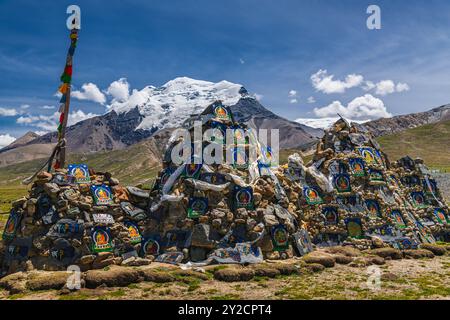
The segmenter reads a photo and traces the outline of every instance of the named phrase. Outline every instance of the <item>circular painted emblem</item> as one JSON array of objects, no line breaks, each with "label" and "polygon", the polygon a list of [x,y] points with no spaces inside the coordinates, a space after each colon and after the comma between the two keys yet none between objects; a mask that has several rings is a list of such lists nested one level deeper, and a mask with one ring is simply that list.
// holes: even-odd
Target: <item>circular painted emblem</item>
[{"label": "circular painted emblem", "polygon": [[197,199],[193,201],[191,207],[192,209],[198,212],[202,212],[206,211],[207,207],[205,201],[198,199]]},{"label": "circular painted emblem", "polygon": [[76,167],[75,167],[71,170],[70,175],[80,180],[86,178],[88,174],[87,170],[84,167],[78,166]]},{"label": "circular painted emblem", "polygon": [[214,113],[217,118],[222,119],[228,119],[228,112],[225,108],[221,106],[217,106],[214,110]]},{"label": "circular painted emblem", "polygon": [[336,187],[340,190],[345,190],[349,189],[350,185],[350,181],[348,177],[343,175],[338,175],[340,176],[337,176],[335,181]]},{"label": "circular painted emblem", "polygon": [[109,234],[105,231],[100,229],[96,230],[95,230],[93,234],[93,239],[95,243],[96,246],[100,248],[103,247],[107,246],[109,244],[110,240]]},{"label": "circular painted emblem", "polygon": [[247,190],[239,190],[236,194],[236,201],[242,205],[246,205],[250,203],[251,199],[251,195],[249,191]]},{"label": "circular painted emblem", "polygon": [[5,233],[11,234],[15,231],[18,220],[18,216],[14,214],[15,215],[10,215],[10,217],[7,221],[5,228]]},{"label": "circular painted emblem", "polygon": [[133,244],[140,243],[141,241],[141,235],[138,226],[133,223],[129,222],[125,224],[128,230],[128,234],[131,240],[132,245]]},{"label": "circular painted emblem", "polygon": [[368,149],[363,149],[361,153],[364,159],[367,163],[371,163],[375,162],[375,157],[372,151]]},{"label": "circular painted emblem", "polygon": [[361,225],[353,221],[349,221],[347,225],[349,235],[353,237],[358,237],[362,234]]},{"label": "circular painted emblem", "polygon": [[358,172],[363,171],[363,167],[362,164],[357,161],[353,161],[355,162],[352,162],[352,169],[356,172]]},{"label": "circular painted emblem", "polygon": [[337,212],[335,208],[325,208],[324,211],[325,220],[327,224],[337,224],[338,220],[338,217]]},{"label": "circular painted emblem", "polygon": [[311,188],[305,188],[304,193],[305,197],[312,201],[314,201],[318,199],[319,198],[319,194],[318,193],[315,189]]},{"label": "circular painted emblem", "polygon": [[379,207],[378,203],[374,200],[368,200],[366,203],[367,207],[370,217],[375,218],[379,216]]},{"label": "circular painted emblem", "polygon": [[391,212],[393,213],[391,214],[395,221],[400,225],[404,225],[404,221],[402,217],[400,212],[395,210],[395,211]]},{"label": "circular painted emblem", "polygon": [[420,193],[414,193],[413,192],[412,197],[415,203],[419,205],[424,204],[425,201],[423,195]]},{"label": "circular painted emblem", "polygon": [[288,234],[286,229],[282,227],[279,227],[274,230],[273,236],[275,243],[279,246],[286,246],[288,241]]},{"label": "circular painted emblem", "polygon": [[152,239],[148,239],[144,244],[143,247],[143,251],[145,254],[152,255],[158,255],[159,253],[160,246],[159,246],[158,242]]},{"label": "circular painted emblem", "polygon": [[443,210],[441,209],[436,209],[434,212],[437,218],[444,222],[446,221],[446,217]]},{"label": "circular painted emblem", "polygon": [[100,201],[107,201],[111,198],[111,194],[109,190],[103,187],[98,187],[95,191],[95,195],[99,200]]}]

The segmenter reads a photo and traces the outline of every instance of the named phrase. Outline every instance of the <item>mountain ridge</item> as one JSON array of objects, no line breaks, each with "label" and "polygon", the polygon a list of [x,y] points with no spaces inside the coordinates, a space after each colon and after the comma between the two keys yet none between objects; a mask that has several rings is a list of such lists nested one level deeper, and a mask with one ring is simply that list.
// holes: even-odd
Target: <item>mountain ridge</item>
[{"label": "mountain ridge", "polygon": [[377,137],[401,132],[407,129],[412,129],[421,126],[440,122],[450,120],[450,104],[446,104],[432,109],[428,111],[395,116],[391,118],[382,118],[364,123],[362,126],[371,131],[374,136]]},{"label": "mountain ridge", "polygon": [[[67,153],[88,154],[103,151],[121,150],[151,137],[157,132],[165,129],[181,127],[182,123],[193,114],[199,113],[216,100],[220,100],[232,110],[238,121],[243,122],[255,129],[280,129],[280,148],[291,148],[312,145],[321,135],[321,130],[314,129],[283,118],[266,109],[262,104],[241,85],[225,81],[215,83],[182,77],[173,80],[158,88],[152,86],[148,86],[141,90],[135,90],[125,99],[113,100],[107,113],[81,121],[67,128],[66,132],[67,146]],[[57,132],[51,132],[20,145],[5,149],[0,151],[0,166],[5,166],[12,163],[30,160],[42,157],[42,152],[37,151],[46,149],[57,142]]]}]

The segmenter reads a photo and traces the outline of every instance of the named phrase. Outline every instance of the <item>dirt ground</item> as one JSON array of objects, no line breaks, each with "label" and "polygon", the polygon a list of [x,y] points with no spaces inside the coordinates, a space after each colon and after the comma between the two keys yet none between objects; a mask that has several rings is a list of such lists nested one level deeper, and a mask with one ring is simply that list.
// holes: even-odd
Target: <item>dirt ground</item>
[{"label": "dirt ground", "polygon": [[[304,273],[287,276],[278,276],[272,279],[265,277],[254,277],[251,281],[241,282],[223,282],[214,280],[211,270],[206,270],[204,279],[189,277],[168,283],[143,282],[130,284],[125,287],[99,287],[95,289],[83,289],[72,292],[60,290],[28,291],[12,294],[5,290],[0,290],[0,299],[19,299],[40,300],[44,299],[61,300],[108,300],[147,299],[151,300],[172,299],[244,300],[249,299],[292,299],[296,300],[311,299],[334,299],[338,300],[357,299],[390,299],[394,300],[415,299],[450,299],[450,256],[446,255],[428,259],[407,259],[386,261],[385,265],[369,267],[378,269],[369,269],[365,267],[354,267],[346,265],[340,265],[315,273]],[[376,286],[376,278],[372,276],[380,271],[380,287]]]}]

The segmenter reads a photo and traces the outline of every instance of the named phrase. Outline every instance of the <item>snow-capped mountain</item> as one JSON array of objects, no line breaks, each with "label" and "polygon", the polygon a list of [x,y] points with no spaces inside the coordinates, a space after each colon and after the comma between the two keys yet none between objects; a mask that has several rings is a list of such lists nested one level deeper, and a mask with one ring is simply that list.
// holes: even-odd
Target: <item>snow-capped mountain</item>
[{"label": "snow-capped mountain", "polygon": [[[339,121],[339,117],[332,117],[330,118],[299,118],[295,120],[297,122],[306,126],[318,129],[326,129],[333,125],[338,119]],[[346,119],[350,122],[352,122],[360,124],[367,122],[371,120],[356,120]]]},{"label": "snow-capped mountain", "polygon": [[[180,127],[184,121],[192,115],[201,113],[205,108],[215,101],[220,100],[226,105],[230,107],[237,121],[243,122],[256,129],[280,129],[280,148],[295,148],[312,144],[323,134],[322,130],[314,129],[278,116],[261,105],[254,95],[249,94],[242,85],[224,81],[216,83],[181,77],[168,82],[160,87],[149,86],[115,98],[110,104],[106,114],[81,121],[67,128],[66,134],[68,150],[72,153],[89,153],[122,149],[153,136],[167,136],[158,133]],[[35,148],[30,148],[30,145],[40,146],[57,143],[57,133],[53,132],[36,138],[25,145],[0,151],[0,167],[11,163],[11,159],[25,159],[30,160],[36,158]]]},{"label": "snow-capped mountain", "polygon": [[114,111],[120,115],[128,112],[137,107],[142,120],[136,129],[149,130],[160,129],[168,127],[179,127],[190,115],[201,113],[205,108],[216,100],[220,100],[226,105],[231,106],[236,104],[242,97],[250,97],[245,89],[242,85],[224,81],[216,83],[206,81],[196,80],[186,77],[180,77],[166,83],[160,87],[148,86],[140,90],[134,90],[125,101],[114,101],[108,106],[109,110]]}]

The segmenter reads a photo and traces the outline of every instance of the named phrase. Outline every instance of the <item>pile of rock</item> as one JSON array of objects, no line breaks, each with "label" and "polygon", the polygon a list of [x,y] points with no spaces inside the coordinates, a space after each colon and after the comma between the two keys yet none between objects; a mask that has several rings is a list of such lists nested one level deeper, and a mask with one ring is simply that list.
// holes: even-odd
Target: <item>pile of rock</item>
[{"label": "pile of rock", "polygon": [[28,196],[15,201],[3,233],[3,240],[0,260],[3,274],[7,273],[35,268],[49,270],[65,269],[68,265],[77,264],[83,269],[101,268],[111,264],[137,264],[150,263],[151,261],[139,257],[136,245],[142,243],[137,221],[146,217],[144,209],[148,207],[149,193],[134,187],[123,188],[109,173],[97,173],[81,165],[73,168],[57,170],[54,174],[42,172],[37,176]]},{"label": "pile of rock", "polygon": [[299,157],[290,157],[288,166],[284,168],[284,176],[288,178],[294,176],[297,181],[292,184],[292,179],[283,179],[288,186],[303,190],[303,196],[300,200],[303,213],[303,219],[307,224],[315,244],[326,246],[337,245],[344,242],[350,243],[363,249],[369,247],[390,245],[400,249],[416,248],[419,243],[434,243],[436,238],[442,241],[448,241],[450,221],[448,215],[448,207],[443,200],[436,183],[430,176],[428,171],[420,159],[414,161],[407,157],[391,164],[386,155],[382,153],[379,145],[363,127],[348,123],[342,118],[327,131],[318,145],[312,161],[305,167]]},{"label": "pile of rock", "polygon": [[[234,121],[232,112],[218,101],[206,109],[201,115],[186,122],[189,136],[171,140],[164,157],[163,168],[150,195],[152,205],[148,214],[156,223],[146,225],[144,233],[153,234],[156,241],[168,234],[180,234],[190,239],[189,246],[185,246],[184,258],[192,262],[210,263],[214,261],[218,262],[243,263],[261,262],[263,258],[276,259],[292,257],[297,249],[304,253],[312,250],[307,231],[299,227],[301,208],[296,206],[283,189],[277,177],[270,168],[271,149],[261,144],[255,137],[253,131],[242,124]],[[200,121],[203,133],[209,129],[221,131],[211,141],[203,142],[200,153],[215,145],[215,153],[222,153],[225,160],[228,152],[233,155],[234,163],[195,164],[195,159],[189,159],[192,164],[175,165],[172,158],[175,146],[195,141],[194,121]],[[222,143],[226,139],[236,139],[235,149],[231,150],[229,145]],[[253,163],[249,161],[251,152],[255,152],[257,158]],[[292,246],[291,236],[296,236],[297,245]],[[226,131],[231,129],[233,133],[230,138]],[[238,142],[240,136],[242,141]]]},{"label": "pile of rock", "polygon": [[[152,189],[147,191],[134,187],[123,187],[108,173],[93,172],[84,165],[69,165],[68,169],[40,173],[32,186],[29,196],[15,201],[0,244],[0,260],[3,274],[32,269],[63,270],[69,265],[77,264],[83,270],[102,268],[109,265],[135,266],[148,264],[155,260],[162,263],[200,265],[215,263],[258,263],[266,259],[284,259],[311,252],[314,246],[353,245],[360,249],[391,246],[401,249],[415,248],[420,243],[448,239],[448,208],[422,162],[406,158],[391,164],[367,131],[342,119],[325,132],[310,163],[305,165],[301,156],[296,154],[290,156],[286,165],[274,167],[271,148],[260,143],[251,129],[235,121],[229,108],[217,102],[185,123],[189,135],[171,140],[164,156],[163,167]],[[194,123],[200,120],[202,133],[207,129],[216,130],[209,141],[201,143],[199,149],[232,155],[233,162],[207,165],[204,161],[196,164],[196,153],[176,165],[173,154],[181,156],[187,149],[176,149],[181,145],[193,150],[199,147],[189,141],[196,141]],[[237,143],[232,148],[223,142],[230,139]],[[257,160],[249,161],[251,152],[255,152]],[[227,136],[227,129],[232,129],[232,136]]]}]

